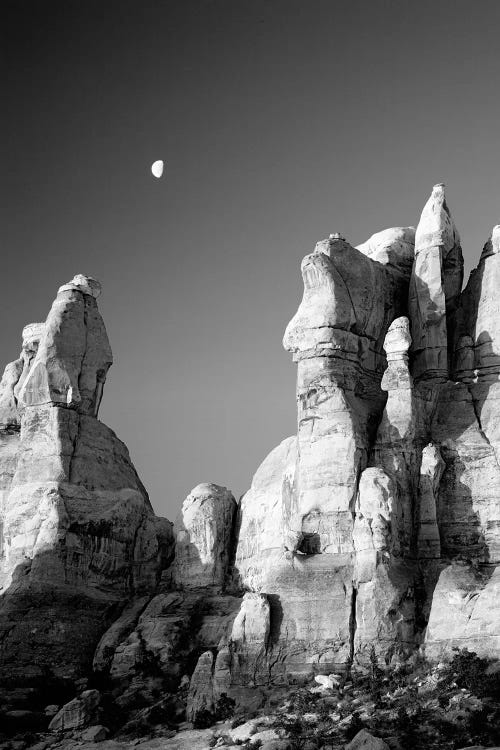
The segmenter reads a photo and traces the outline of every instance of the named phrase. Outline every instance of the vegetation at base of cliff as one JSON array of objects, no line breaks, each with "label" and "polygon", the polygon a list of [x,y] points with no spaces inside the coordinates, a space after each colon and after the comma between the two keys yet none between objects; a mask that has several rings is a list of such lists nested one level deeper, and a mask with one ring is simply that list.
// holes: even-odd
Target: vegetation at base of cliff
[{"label": "vegetation at base of cliff", "polygon": [[199,711],[194,722],[193,721],[194,727],[200,729],[209,727],[219,721],[224,721],[231,718],[234,714],[235,702],[232,698],[228,697],[226,693],[223,693],[217,702],[213,711],[211,711],[204,709]]},{"label": "vegetation at base of cliff", "polygon": [[[331,689],[320,686],[311,678],[301,678],[287,686],[268,686],[267,703],[259,709],[246,712],[225,694],[211,711],[199,711],[194,726],[200,729],[209,728],[209,746],[221,748],[238,745],[256,750],[260,739],[231,739],[231,731],[251,719],[261,724],[261,729],[274,729],[277,736],[286,739],[293,750],[342,749],[362,728],[384,740],[391,750],[454,750],[474,745],[489,747],[500,745],[500,665],[465,650],[457,650],[449,662],[436,665],[414,660],[391,667],[381,666],[373,650],[363,671],[352,668],[350,675],[334,677]],[[174,694],[163,690],[161,681],[153,679],[148,688],[133,689],[125,706],[123,698],[102,686],[99,723],[103,723],[115,738],[124,741],[140,737],[174,737],[178,729],[193,727],[185,723],[185,711],[189,682],[184,682]],[[0,747],[11,750],[31,747],[37,738],[57,746],[58,738],[53,733],[37,735],[40,729],[30,728],[24,715],[17,728],[4,722],[0,728],[0,744],[15,734],[17,745],[4,744]],[[40,713],[46,727],[49,719]]]},{"label": "vegetation at base of cliff", "polygon": [[280,735],[288,737],[294,750],[325,746],[342,747],[364,728],[372,734],[389,742],[392,748],[418,750],[456,750],[468,745],[494,746],[500,744],[500,667],[465,649],[457,650],[450,663],[432,666],[423,662],[412,666],[403,664],[390,671],[381,668],[372,653],[368,672],[361,674],[353,670],[348,681],[337,689],[321,690],[311,686],[299,688],[279,709],[273,725]]}]

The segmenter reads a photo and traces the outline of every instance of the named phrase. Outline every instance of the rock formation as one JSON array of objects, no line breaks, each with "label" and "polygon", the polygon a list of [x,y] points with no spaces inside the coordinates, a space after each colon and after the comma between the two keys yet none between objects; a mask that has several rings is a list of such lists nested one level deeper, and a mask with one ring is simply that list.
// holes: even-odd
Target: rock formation
[{"label": "rock formation", "polygon": [[183,504],[181,514],[175,525],[176,545],[176,553],[174,563],[174,576],[176,584],[182,588],[197,588],[211,586],[223,588],[229,569],[233,545],[233,530],[236,508],[236,503],[231,493],[225,488],[210,484],[201,484],[194,488]]},{"label": "rock formation", "polygon": [[[54,727],[77,719],[90,692],[75,697],[83,677],[105,684],[132,728],[148,722],[159,694],[168,696],[170,714],[194,721],[216,715],[222,704],[258,708],[267,689],[303,675],[341,673],[354,666],[363,669],[375,653],[381,663],[394,664],[420,652],[437,661],[459,644],[500,659],[500,302],[500,226],[495,226],[465,290],[461,292],[463,265],[459,238],[441,184],[434,187],[416,229],[398,227],[379,232],[356,249],[337,233],[320,242],[302,261],[303,298],[285,333],[284,344],[297,366],[297,435],[285,439],[262,463],[239,504],[225,487],[201,483],[187,496],[175,525],[156,517],[123,443],[97,417],[112,353],[96,302],[101,288],[95,280],[79,275],[61,288],[45,322],[24,327],[21,356],[6,367],[0,386],[0,476],[1,560],[0,653],[4,669],[18,681],[54,676],[72,681],[74,699],[53,718]],[[93,712],[100,703],[90,691]]]},{"label": "rock formation", "polygon": [[[288,670],[337,667],[351,661],[363,662],[374,645],[384,659],[403,658],[423,643],[428,653],[452,648],[436,622],[432,629],[433,647],[425,627],[439,601],[439,580],[457,555],[482,566],[494,563],[498,542],[498,504],[492,495],[498,492],[494,401],[498,369],[494,352],[494,308],[490,307],[499,233],[496,227],[466,290],[460,295],[463,265],[459,237],[446,202],[443,185],[435,185],[416,230],[396,228],[379,233],[355,249],[334,233],[303,260],[304,298],[285,334],[284,344],[297,362],[298,434],[273,451],[257,472],[251,490],[243,499],[236,565],[243,586],[268,595],[281,628],[275,645]],[[499,652],[492,635],[473,641],[482,653]],[[487,572],[471,574],[480,589]],[[473,465],[479,457],[488,474]]]},{"label": "rock formation", "polygon": [[101,286],[90,277],[78,276],[61,288],[44,324],[33,324],[23,329],[23,347],[20,359],[8,366],[2,382],[2,543],[1,572],[2,604],[0,609],[1,655],[4,673],[39,676],[49,673],[73,677],[87,673],[99,637],[129,597],[153,589],[170,552],[172,537],[170,524],[154,515],[146,492],[133,467],[127,450],[110,429],[96,419],[105,376],[113,357],[96,301]]},{"label": "rock formation", "polygon": [[423,210],[415,237],[415,259],[412,271],[409,299],[409,307],[411,320],[414,358],[413,369],[416,381],[421,378],[447,380],[449,373],[449,360],[453,353],[456,311],[463,280],[463,262],[459,236],[446,203],[443,184],[436,184]]}]

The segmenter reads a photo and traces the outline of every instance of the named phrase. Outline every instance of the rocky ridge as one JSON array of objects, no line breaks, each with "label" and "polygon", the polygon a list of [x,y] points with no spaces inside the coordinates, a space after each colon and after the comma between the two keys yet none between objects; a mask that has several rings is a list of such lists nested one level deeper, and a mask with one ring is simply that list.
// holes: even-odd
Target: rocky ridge
[{"label": "rocky ridge", "polygon": [[500,273],[500,226],[495,226],[464,291],[461,242],[440,184],[435,186],[416,226],[380,231],[357,249],[337,233],[322,241],[302,261],[304,296],[284,335],[284,344],[297,366],[297,435],[286,439],[265,459],[239,504],[227,488],[201,483],[189,494],[174,525],[156,516],[124,445],[97,417],[112,354],[97,303],[100,285],[81,274],[61,287],[45,322],[24,327],[21,356],[6,367],[0,386],[0,514],[1,518],[0,693],[7,730],[15,729],[19,711],[30,713],[36,729],[48,725],[44,707],[99,690],[100,709],[112,731],[138,735],[161,723],[176,729],[184,719],[196,724],[227,711],[253,712],[294,681],[367,669],[374,663],[395,668],[420,655],[435,663],[452,657],[454,647],[469,648],[481,657],[500,658],[500,491],[498,406],[500,350],[496,281]]}]

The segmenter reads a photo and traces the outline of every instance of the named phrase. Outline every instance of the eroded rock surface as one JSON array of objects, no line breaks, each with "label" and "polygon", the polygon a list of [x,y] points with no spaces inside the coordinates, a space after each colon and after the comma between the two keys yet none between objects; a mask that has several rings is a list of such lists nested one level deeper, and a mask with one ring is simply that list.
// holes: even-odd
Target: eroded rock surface
[{"label": "eroded rock surface", "polygon": [[213,484],[201,484],[194,488],[183,503],[181,513],[175,524],[176,548],[174,567],[174,577],[177,585],[184,588],[197,588],[211,586],[222,589],[225,585],[233,552],[234,523],[236,510],[236,502],[231,492],[224,487]]},{"label": "eroded rock surface", "polygon": [[[291,681],[338,674],[328,689],[336,691],[346,672],[379,664],[396,665],[420,651],[432,660],[446,659],[457,646],[500,658],[500,296],[500,225],[495,226],[465,290],[461,291],[463,264],[459,237],[441,184],[435,186],[416,227],[395,227],[375,234],[356,249],[337,233],[322,241],[302,260],[303,298],[285,333],[284,344],[297,366],[297,434],[286,439],[265,458],[239,504],[227,488],[209,483],[197,485],[187,497],[175,525],[156,517],[124,444],[97,417],[112,354],[97,303],[101,285],[79,274],[61,288],[45,322],[24,327],[20,357],[7,365],[0,386],[0,653],[3,671],[12,680],[68,681],[73,699],[51,720],[58,731],[62,720],[79,722],[79,706],[91,679],[105,686],[117,712],[126,717],[126,733],[152,732],[159,715],[170,725],[216,720],[218,710],[257,711],[271,690],[286,690]],[[365,734],[357,739],[362,747],[384,742]]]},{"label": "eroded rock surface", "polygon": [[98,639],[128,598],[153,589],[171,553],[173,542],[171,524],[155,516],[146,492],[130,460],[126,446],[97,417],[105,375],[113,359],[105,330],[96,302],[100,286],[88,277],[78,276],[61,288],[44,324],[32,324],[23,330],[23,349],[18,363],[10,367],[8,388],[4,377],[3,403],[9,415],[3,422],[2,481],[2,554],[0,562],[2,605],[0,609],[1,657],[4,668],[14,675],[41,674],[47,669],[56,674],[74,675],[87,671]]}]

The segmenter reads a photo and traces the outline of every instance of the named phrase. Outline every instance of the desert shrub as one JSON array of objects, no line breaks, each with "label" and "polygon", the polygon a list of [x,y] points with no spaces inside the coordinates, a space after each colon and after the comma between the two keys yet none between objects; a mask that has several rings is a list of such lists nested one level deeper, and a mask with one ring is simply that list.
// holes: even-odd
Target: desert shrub
[{"label": "desert shrub", "polygon": [[196,729],[203,729],[208,728],[214,724],[216,720],[213,712],[206,709],[202,709],[197,712],[196,716],[194,719],[193,724]]},{"label": "desert shrub", "polygon": [[444,676],[445,683],[455,682],[458,687],[467,689],[470,692],[479,697],[489,697],[495,700],[500,700],[500,672],[489,674],[486,673],[490,663],[488,659],[479,657],[476,653],[468,650],[455,648],[455,653]]},{"label": "desert shrub", "polygon": [[230,698],[226,693],[222,693],[216,705],[215,709],[215,713],[216,721],[224,721],[232,717],[234,713],[236,703],[234,699]]},{"label": "desert shrub", "polygon": [[365,728],[365,724],[363,722],[360,718],[358,713],[355,712],[350,723],[345,732],[346,739],[348,741],[352,740],[361,729]]},{"label": "desert shrub", "polygon": [[383,686],[384,671],[379,665],[378,658],[374,646],[372,645],[369,656],[370,668],[370,690],[374,699],[378,701],[380,697],[384,684]]},{"label": "desert shrub", "polygon": [[217,702],[213,710],[201,709],[197,714],[193,722],[195,728],[200,729],[208,728],[218,721],[224,721],[230,718],[234,713],[235,705],[235,701],[224,693],[223,693]]}]

